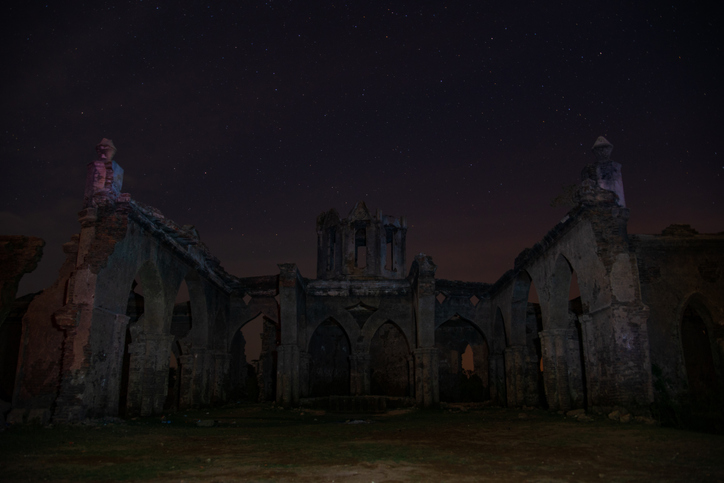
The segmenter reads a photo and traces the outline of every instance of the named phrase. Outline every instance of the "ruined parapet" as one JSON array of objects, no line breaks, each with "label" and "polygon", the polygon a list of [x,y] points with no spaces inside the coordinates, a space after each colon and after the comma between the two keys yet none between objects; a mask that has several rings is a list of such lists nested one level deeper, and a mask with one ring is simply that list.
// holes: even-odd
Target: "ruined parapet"
[{"label": "ruined parapet", "polygon": [[581,173],[582,185],[582,189],[580,195],[584,201],[587,199],[606,200],[605,193],[600,193],[601,190],[614,194],[616,199],[612,200],[621,207],[625,207],[625,201],[623,183],[620,164],[610,159],[610,157],[613,147],[603,136],[599,136],[593,146],[592,149],[596,159],[594,163],[586,166]]},{"label": "ruined parapet", "polygon": [[333,209],[321,214],[317,219],[318,247],[317,274],[318,279],[371,278],[404,279],[406,274],[406,234],[407,228],[405,219],[384,215],[378,210],[375,215],[371,214],[364,202],[359,201],[345,219],[340,219],[339,214]]}]

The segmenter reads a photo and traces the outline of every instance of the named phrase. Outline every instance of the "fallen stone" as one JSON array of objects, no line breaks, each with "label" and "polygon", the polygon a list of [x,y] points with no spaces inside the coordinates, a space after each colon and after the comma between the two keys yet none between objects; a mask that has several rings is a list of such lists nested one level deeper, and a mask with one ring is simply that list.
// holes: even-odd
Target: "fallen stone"
[{"label": "fallen stone", "polygon": [[650,425],[657,424],[656,420],[652,418],[644,416],[637,416],[636,418],[635,416],[635,421]]},{"label": "fallen stone", "polygon": [[619,421],[620,417],[621,416],[619,411],[615,410],[608,414],[608,418],[615,421]]},{"label": "fallen stone", "polygon": [[629,410],[624,407],[619,406],[615,406],[613,409],[613,411],[618,411],[621,416],[629,414]]},{"label": "fallen stone", "polygon": [[26,409],[22,408],[15,408],[11,410],[6,419],[6,422],[10,424],[23,424],[25,419]]},{"label": "fallen stone", "polygon": [[574,409],[576,410],[571,410],[566,413],[566,416],[571,417],[578,417],[582,415],[585,415],[586,413],[585,409]]},{"label": "fallen stone", "polygon": [[619,421],[623,423],[627,423],[631,421],[631,419],[632,419],[630,414],[625,414],[620,417]]},{"label": "fallen stone", "polygon": [[27,417],[27,424],[34,424],[45,425],[49,423],[51,415],[49,409],[43,408],[36,408],[30,410]]},{"label": "fallen stone", "polygon": [[582,422],[589,422],[594,420],[595,419],[585,414],[584,414],[577,416],[576,420]]}]

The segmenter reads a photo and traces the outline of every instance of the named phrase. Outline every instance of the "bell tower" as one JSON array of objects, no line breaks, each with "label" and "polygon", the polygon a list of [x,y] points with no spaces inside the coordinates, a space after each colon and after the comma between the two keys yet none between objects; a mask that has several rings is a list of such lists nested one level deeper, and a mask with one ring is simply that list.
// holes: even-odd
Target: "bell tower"
[{"label": "bell tower", "polygon": [[363,202],[359,201],[345,219],[341,219],[335,208],[319,215],[317,219],[318,247],[317,279],[403,279],[406,275],[406,249],[405,244],[407,227],[404,217],[399,218],[383,215],[378,209],[374,217]]}]

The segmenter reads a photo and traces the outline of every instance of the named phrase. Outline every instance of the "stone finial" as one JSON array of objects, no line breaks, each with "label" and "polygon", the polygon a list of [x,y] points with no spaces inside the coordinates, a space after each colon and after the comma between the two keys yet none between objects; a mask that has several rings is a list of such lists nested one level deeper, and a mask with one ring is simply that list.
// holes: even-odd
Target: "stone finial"
[{"label": "stone finial", "polygon": [[[88,164],[84,202],[84,207],[86,208],[110,202],[114,202],[119,198],[122,185],[124,170],[112,159],[117,150],[112,141],[104,137],[96,147],[98,159]],[[126,196],[126,201],[130,200],[130,196]]]},{"label": "stone finial", "polygon": [[596,157],[598,162],[603,162],[609,160],[613,147],[604,136],[599,136],[593,146],[592,149]]},{"label": "stone finial", "polygon": [[100,143],[96,147],[96,151],[99,157],[99,159],[108,162],[112,160],[117,151],[117,150],[111,139],[103,138]]}]

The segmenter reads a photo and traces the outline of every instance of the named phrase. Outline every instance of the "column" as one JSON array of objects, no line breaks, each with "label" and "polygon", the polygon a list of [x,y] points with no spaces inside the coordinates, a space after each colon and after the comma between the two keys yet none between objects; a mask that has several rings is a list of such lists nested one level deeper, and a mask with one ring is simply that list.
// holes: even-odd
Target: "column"
[{"label": "column", "polygon": [[423,407],[429,407],[436,406],[439,402],[439,381],[438,377],[439,361],[438,349],[432,347],[426,348],[419,348],[414,351],[415,363],[415,392],[417,404]]},{"label": "column", "polygon": [[506,375],[505,370],[505,359],[503,353],[491,353],[489,359],[489,384],[491,396],[491,400],[496,404],[501,405],[507,405]]},{"label": "column", "polygon": [[550,409],[567,411],[571,408],[571,404],[569,394],[568,377],[567,354],[567,342],[569,329],[552,329],[540,332],[541,344],[542,348],[543,370],[546,398]]},{"label": "column", "polygon": [[523,404],[525,388],[525,346],[511,346],[504,349],[505,372],[505,380],[507,399],[507,406],[512,407],[520,406]]},{"label": "column", "polygon": [[350,394],[354,396],[370,395],[370,358],[369,354],[358,354],[349,355],[350,365]]},{"label": "column", "polygon": [[285,345],[280,345],[277,349],[278,356],[277,365],[277,389],[276,402],[288,408],[299,403],[299,370],[300,352],[297,344],[289,344]]}]

